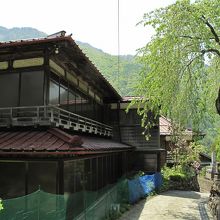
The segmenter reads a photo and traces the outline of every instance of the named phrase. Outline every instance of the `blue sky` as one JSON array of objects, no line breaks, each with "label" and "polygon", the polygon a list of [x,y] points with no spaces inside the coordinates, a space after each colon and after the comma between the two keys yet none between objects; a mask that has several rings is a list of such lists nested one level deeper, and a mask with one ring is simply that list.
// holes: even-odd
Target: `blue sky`
[{"label": "blue sky", "polygon": [[[66,30],[68,34],[73,33],[72,37],[76,40],[89,43],[94,46],[110,54],[118,54],[118,14],[118,0],[53,0],[36,0],[38,1],[22,0],[17,1],[13,0],[8,0],[1,2],[0,25],[8,28],[17,27],[33,27],[49,34],[51,34],[61,30]],[[153,33],[152,29],[136,25],[142,18],[145,13],[164,6],[174,3],[176,0],[119,0],[120,10],[120,54],[135,54],[137,49],[145,45],[150,39]]]}]

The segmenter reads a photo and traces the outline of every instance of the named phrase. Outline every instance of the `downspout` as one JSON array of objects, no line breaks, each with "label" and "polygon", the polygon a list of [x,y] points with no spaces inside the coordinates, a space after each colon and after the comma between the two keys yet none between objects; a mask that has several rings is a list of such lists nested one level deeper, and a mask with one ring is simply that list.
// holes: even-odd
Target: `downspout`
[{"label": "downspout", "polygon": [[49,81],[50,75],[49,60],[49,52],[47,47],[44,52],[44,81],[43,90],[44,98],[43,96],[44,101],[43,99],[44,106],[48,105],[49,103]]}]

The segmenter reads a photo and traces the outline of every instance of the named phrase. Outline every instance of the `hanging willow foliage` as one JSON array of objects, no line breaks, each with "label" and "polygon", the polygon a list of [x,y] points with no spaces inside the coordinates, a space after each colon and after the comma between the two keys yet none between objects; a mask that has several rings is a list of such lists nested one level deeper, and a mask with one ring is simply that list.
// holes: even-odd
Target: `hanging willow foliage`
[{"label": "hanging willow foliage", "polygon": [[218,0],[199,0],[192,3],[188,0],[179,0],[174,4],[164,8],[159,9],[144,15],[141,25],[154,27],[155,34],[147,45],[139,50],[139,60],[144,66],[141,72],[141,79],[138,85],[137,94],[143,98],[138,102],[144,104],[144,110],[138,112],[146,119],[146,111],[153,111],[156,116],[162,114],[168,117],[177,124],[184,127],[191,127],[195,130],[199,130],[200,126],[210,116],[216,114],[215,101],[217,97],[218,93],[220,78],[220,9]]}]

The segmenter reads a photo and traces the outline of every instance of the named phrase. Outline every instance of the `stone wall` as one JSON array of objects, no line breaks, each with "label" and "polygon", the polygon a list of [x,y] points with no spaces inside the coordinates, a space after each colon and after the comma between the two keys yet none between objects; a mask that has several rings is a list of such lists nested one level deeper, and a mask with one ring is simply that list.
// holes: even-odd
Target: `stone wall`
[{"label": "stone wall", "polygon": [[208,202],[209,206],[209,207],[213,216],[214,216],[214,219],[219,220],[220,218],[220,180],[215,180],[215,182],[214,182],[210,192],[209,203]]},{"label": "stone wall", "polygon": [[187,178],[182,179],[184,178],[172,178],[172,177],[171,175],[169,182],[169,189],[172,190],[186,190],[199,191],[199,184],[197,178],[197,176],[194,176],[190,178],[185,179]]},{"label": "stone wall", "polygon": [[199,176],[198,179],[199,186],[200,190],[200,192],[206,193],[210,193],[211,188],[213,184],[213,181],[210,179],[208,179],[204,177]]}]

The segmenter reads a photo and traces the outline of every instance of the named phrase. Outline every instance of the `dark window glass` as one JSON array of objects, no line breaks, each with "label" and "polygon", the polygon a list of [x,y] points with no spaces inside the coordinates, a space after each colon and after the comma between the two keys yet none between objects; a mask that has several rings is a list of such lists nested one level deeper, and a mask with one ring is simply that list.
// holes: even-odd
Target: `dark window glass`
[{"label": "dark window glass", "polygon": [[89,112],[89,107],[90,103],[89,103],[88,99],[87,99],[83,97],[81,97],[82,110],[81,114],[85,117],[89,117],[88,110]]},{"label": "dark window glass", "polygon": [[103,166],[103,159],[104,158],[100,157],[98,159],[98,175],[99,179],[98,180],[98,184],[99,188],[102,188],[103,186],[103,181],[104,183],[103,178],[103,169],[104,171]]},{"label": "dark window glass", "polygon": [[52,81],[50,81],[49,97],[49,104],[59,104],[59,85]]},{"label": "dark window glass", "polygon": [[97,190],[98,188],[98,179],[99,179],[97,170],[98,170],[97,164],[99,163],[97,163],[98,159],[97,158],[93,158],[92,161],[92,188],[93,190]]},{"label": "dark window glass", "polygon": [[118,173],[119,177],[118,175],[119,179],[123,174],[123,158],[122,153],[118,153]]},{"label": "dark window glass", "polygon": [[21,75],[21,83],[20,102],[20,106],[28,106],[43,105],[43,94],[44,76],[44,72],[42,71],[34,71],[30,72],[22,72]]},{"label": "dark window glass", "polygon": [[69,111],[75,113],[76,111],[75,106],[76,108],[75,104],[76,100],[76,94],[71,90],[69,90]]},{"label": "dark window glass", "polygon": [[76,103],[75,101],[76,107],[76,113],[81,114],[82,110],[82,99],[80,95],[76,94]]},{"label": "dark window glass", "polygon": [[17,73],[9,74],[9,73],[0,76],[0,107],[14,107],[18,105],[18,101],[19,83],[19,74]]},{"label": "dark window glass", "polygon": [[96,108],[97,112],[97,115],[96,120],[100,122],[103,122],[103,106],[102,106],[98,104],[97,105],[97,110]]},{"label": "dark window glass", "polygon": [[108,180],[106,179],[108,178],[107,173],[107,157],[105,157],[107,156],[103,157],[103,186],[105,186],[106,185]]},{"label": "dark window glass", "polygon": [[28,193],[31,193],[39,189],[39,187],[46,192],[53,193],[55,194],[56,192],[56,183],[57,177],[56,179],[57,169],[57,163],[55,162],[30,162],[29,164],[28,183]]},{"label": "dark window glass", "polygon": [[68,92],[67,88],[65,88],[61,86],[60,89],[60,104],[66,105],[67,103],[68,105]]},{"label": "dark window glass", "polygon": [[82,183],[81,183],[84,173],[84,160],[77,160],[73,161],[65,161],[64,164],[64,192],[75,193],[73,192],[78,192],[82,190]]},{"label": "dark window glass", "polygon": [[25,195],[25,163],[21,162],[0,162],[0,175],[1,173],[0,182],[0,198],[4,199],[13,198]]},{"label": "dark window glass", "polygon": [[117,121],[117,114],[115,117],[111,122],[111,113],[115,111],[111,110],[111,109],[109,104],[105,104],[103,107],[103,122],[107,124],[113,123],[111,124],[113,124],[116,119]]},{"label": "dark window glass", "polygon": [[95,119],[94,114],[94,105],[93,100],[89,99],[88,98],[87,103],[84,104],[85,109],[85,113],[86,117],[93,119]]},{"label": "dark window glass", "polygon": [[86,159],[85,162],[85,181],[86,179],[85,184],[85,188],[86,190],[90,190],[94,189],[92,187],[92,159]]},{"label": "dark window glass", "polygon": [[78,92],[72,91],[74,90],[69,89],[69,100],[68,110],[71,112],[81,115],[85,117],[90,118],[94,120],[98,120],[102,122],[103,120],[103,110],[102,106],[99,105],[92,99],[82,95]]},{"label": "dark window glass", "polygon": [[78,160],[76,161],[65,161],[64,164],[64,192],[68,192],[68,197],[66,203],[66,219],[75,219],[75,217],[81,213],[84,209],[84,194],[83,190],[85,186],[85,182],[83,178],[85,177],[84,173],[85,165],[84,167],[85,161],[83,160]]},{"label": "dark window glass", "polygon": [[70,89],[69,94],[69,103],[70,105],[75,104],[76,100],[75,101],[76,97],[76,94],[72,91]]}]

